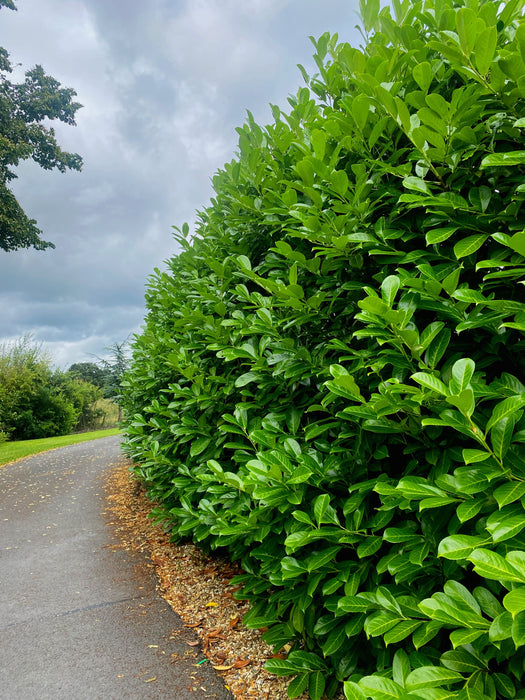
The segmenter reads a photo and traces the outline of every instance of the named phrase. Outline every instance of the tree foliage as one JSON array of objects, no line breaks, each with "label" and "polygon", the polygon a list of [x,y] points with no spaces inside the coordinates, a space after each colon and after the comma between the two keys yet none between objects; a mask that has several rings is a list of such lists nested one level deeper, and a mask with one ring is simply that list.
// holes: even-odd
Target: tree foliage
[{"label": "tree foliage", "polygon": [[[40,250],[55,246],[51,243],[41,239],[41,231],[33,219],[27,217],[8,185],[16,176],[14,169],[22,160],[31,159],[46,170],[57,168],[61,173],[69,169],[81,170],[82,160],[80,155],[63,151],[56,140],[54,129],[43,124],[45,120],[58,120],[71,125],[75,125],[75,115],[81,105],[73,100],[77,93],[71,88],[63,88],[58,81],[45,73],[42,67],[38,65],[25,73],[25,80],[21,83],[12,83],[9,77],[12,72],[12,66],[7,51],[0,47],[0,248],[7,251],[31,247]],[[15,9],[14,3],[4,0],[0,6]]]},{"label": "tree foliage", "polygon": [[104,387],[107,381],[107,370],[99,364],[92,362],[81,362],[72,364],[67,370],[70,375],[95,385],[100,388]]},{"label": "tree foliage", "polygon": [[244,622],[253,628],[269,627],[263,637],[278,650],[291,644],[287,658],[270,660],[266,667],[274,673],[295,675],[288,695],[332,696],[342,681],[348,700],[407,698],[473,700],[525,697],[525,370],[523,357],[525,324],[525,218],[523,212],[525,161],[525,30],[522,1],[393,0],[392,9],[362,1],[364,47],[357,49],[326,34],[314,42],[317,73],[290,101],[290,114],[273,107],[274,123],[262,128],[251,118],[239,131],[239,155],[214,177],[215,198],[203,213],[193,241],[186,225],[177,236],[183,251],[149,279],[145,331],[135,340],[132,366],[125,383],[127,450],[135,461],[135,472],[162,505],[154,514],[167,522],[175,538],[191,538],[209,548],[223,548],[243,565],[240,594],[253,604]]}]

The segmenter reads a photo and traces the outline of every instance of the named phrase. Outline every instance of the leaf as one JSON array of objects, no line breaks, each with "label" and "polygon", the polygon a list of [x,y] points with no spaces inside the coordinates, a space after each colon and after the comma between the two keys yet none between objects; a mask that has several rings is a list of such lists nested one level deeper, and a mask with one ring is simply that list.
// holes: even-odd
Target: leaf
[{"label": "leaf", "polygon": [[521,499],[525,494],[525,482],[512,481],[498,487],[493,493],[493,496],[497,502],[500,509],[509,504]]},{"label": "leaf", "polygon": [[414,191],[420,192],[426,194],[431,194],[431,191],[427,183],[423,179],[413,176],[409,176],[403,179],[403,186],[407,189]]},{"label": "leaf", "polygon": [[466,501],[459,505],[456,510],[456,514],[458,518],[458,520],[462,523],[466,522],[477,515],[483,507],[483,502],[473,499]]},{"label": "leaf", "polygon": [[496,689],[504,698],[514,698],[516,694],[516,690],[514,684],[510,678],[506,675],[501,673],[496,673],[492,676],[495,683]]},{"label": "leaf", "polygon": [[238,255],[236,258],[237,263],[241,268],[246,270],[251,271],[251,262],[249,258],[247,256],[243,255]]},{"label": "leaf", "polygon": [[498,641],[502,641],[509,638],[511,636],[513,619],[509,612],[504,612],[497,616],[493,621],[489,629],[489,639],[491,642]]},{"label": "leaf", "polygon": [[466,558],[474,564],[474,569],[479,575],[492,580],[524,582],[524,577],[510,564],[500,555],[490,550],[482,548],[477,548]]},{"label": "leaf", "polygon": [[384,302],[385,301],[391,308],[401,284],[399,277],[391,275],[386,277],[383,281],[381,285],[381,290]]},{"label": "leaf", "polygon": [[503,605],[507,611],[508,611],[514,616],[520,612],[525,611],[525,587],[519,587],[509,592],[503,599]]},{"label": "leaf", "polygon": [[383,640],[386,645],[396,643],[404,639],[415,631],[423,624],[423,620],[403,620],[398,624],[383,635]]},{"label": "leaf", "polygon": [[426,62],[419,63],[414,67],[412,72],[414,79],[422,91],[426,93],[432,81],[432,71],[431,67],[429,63],[425,61]]},{"label": "leaf", "polygon": [[252,372],[248,372],[241,375],[235,380],[235,387],[243,387],[252,382],[257,382],[259,379],[259,374]]},{"label": "leaf", "polygon": [[473,360],[467,358],[456,361],[452,367],[452,376],[455,383],[454,386],[454,393],[459,393],[468,387],[475,370],[475,364]]},{"label": "leaf", "polygon": [[313,505],[314,515],[318,525],[326,522],[329,523],[333,521],[330,519],[326,521],[325,516],[333,510],[330,505],[330,494],[322,494],[316,498]]},{"label": "leaf", "polygon": [[211,439],[206,437],[202,437],[192,441],[190,449],[190,456],[196,456],[202,453],[207,448],[211,441]]},{"label": "leaf", "polygon": [[497,511],[491,515],[487,521],[486,526],[487,530],[491,533],[492,538],[495,543],[509,539],[515,536],[525,528],[525,513],[518,515],[510,516],[505,513]]},{"label": "leaf", "polygon": [[365,676],[359,681],[359,685],[367,694],[372,696],[376,700],[386,700],[401,699],[405,697],[405,693],[403,687],[396,683],[392,680],[384,677],[373,675]]},{"label": "leaf", "polygon": [[387,304],[376,296],[369,296],[362,299],[357,302],[358,306],[365,311],[375,315],[382,316],[390,310]]},{"label": "leaf", "polygon": [[326,682],[323,672],[319,671],[315,671],[309,675],[308,692],[311,700],[321,700],[324,693]]},{"label": "leaf", "polygon": [[470,417],[474,411],[475,407],[475,400],[473,391],[470,387],[461,391],[457,394],[450,395],[445,398],[446,402],[454,406],[464,415]]},{"label": "leaf", "polygon": [[439,632],[443,625],[440,621],[433,620],[426,623],[413,634],[412,640],[415,648],[419,649],[433,639]]},{"label": "leaf", "polygon": [[353,681],[344,681],[344,692],[346,700],[366,700],[366,696],[359,686]]},{"label": "leaf", "polygon": [[379,611],[374,613],[366,619],[364,626],[365,633],[370,637],[382,636],[386,632],[394,627],[401,621],[401,617],[397,614],[383,611]]},{"label": "leaf", "polygon": [[447,559],[454,560],[466,559],[476,546],[480,546],[484,542],[483,538],[467,535],[456,535],[444,538],[439,544],[438,551],[438,556],[443,557]]},{"label": "leaf", "polygon": [[375,536],[368,536],[365,540],[361,542],[357,548],[357,554],[359,558],[371,556],[377,552],[381,548],[383,541],[381,537]]},{"label": "leaf", "polygon": [[472,449],[464,449],[462,452],[463,459],[466,465],[486,461],[491,456],[490,452],[484,450]]},{"label": "leaf", "polygon": [[268,659],[264,665],[265,670],[278,676],[286,676],[294,674],[301,670],[301,669],[296,666],[288,660],[274,659]]},{"label": "leaf", "polygon": [[309,674],[305,673],[297,676],[290,682],[287,688],[287,694],[290,699],[296,698],[304,692],[308,685],[309,679]]},{"label": "leaf", "polygon": [[487,432],[497,423],[507,416],[518,415],[518,413],[525,405],[525,394],[522,394],[514,396],[505,399],[496,405],[488,422],[485,430]]},{"label": "leaf", "polygon": [[447,668],[454,671],[471,674],[479,670],[486,669],[485,665],[469,652],[465,649],[457,649],[452,651],[448,651],[442,654],[440,658],[440,663]]},{"label": "leaf", "polygon": [[514,151],[516,152],[502,153],[495,153],[489,155],[482,159],[481,166],[482,168],[491,167],[507,167],[525,164],[525,151]]},{"label": "leaf", "polygon": [[443,382],[435,376],[428,373],[422,372],[418,372],[412,375],[411,374],[411,379],[425,387],[428,388],[437,393],[445,396],[449,394],[449,390]]},{"label": "leaf", "polygon": [[323,655],[326,657],[330,657],[342,647],[346,643],[347,637],[345,627],[345,625],[341,625],[332,631],[328,636],[327,640],[322,646]]},{"label": "leaf", "polygon": [[465,7],[461,7],[455,14],[456,27],[461,47],[465,55],[469,58],[474,46],[477,33],[477,15],[472,8]]},{"label": "leaf", "polygon": [[427,363],[431,368],[435,368],[444,354],[449,344],[451,336],[451,331],[447,328],[443,328],[434,339],[428,349],[425,358]]},{"label": "leaf", "polygon": [[446,685],[464,680],[461,674],[451,670],[439,667],[431,666],[423,666],[416,669],[410,673],[406,680],[405,686],[408,691],[412,691],[424,688],[438,687],[447,684]]},{"label": "leaf", "polygon": [[433,229],[426,234],[426,241],[428,245],[433,245],[441,243],[447,240],[458,230],[458,227],[445,227],[441,228]]},{"label": "leaf", "polygon": [[351,375],[348,374],[335,377],[333,380],[326,381],[325,384],[330,391],[335,394],[353,401],[364,401],[359,388],[354,379]]},{"label": "leaf", "polygon": [[480,74],[484,76],[488,73],[495,55],[497,40],[497,31],[496,26],[485,27],[485,29],[479,33],[475,40],[474,49],[474,62]]},{"label": "leaf", "polygon": [[345,612],[366,612],[378,606],[372,603],[367,599],[358,595],[356,596],[346,596],[339,599],[337,608]]},{"label": "leaf", "polygon": [[454,246],[454,254],[458,260],[462,258],[470,255],[477,251],[485,242],[489,236],[484,234],[476,234],[461,240]]},{"label": "leaf", "polygon": [[511,634],[513,640],[517,648],[521,646],[525,645],[525,612],[520,612],[515,615],[512,623]]},{"label": "leaf", "polygon": [[451,632],[450,636],[450,640],[454,648],[465,645],[471,643],[477,639],[482,635],[485,634],[485,630],[469,629],[458,629]]}]

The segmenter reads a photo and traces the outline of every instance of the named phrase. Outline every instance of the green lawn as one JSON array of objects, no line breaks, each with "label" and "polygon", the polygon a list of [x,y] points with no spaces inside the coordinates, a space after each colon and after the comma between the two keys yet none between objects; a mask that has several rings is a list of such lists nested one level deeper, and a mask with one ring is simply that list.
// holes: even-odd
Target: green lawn
[{"label": "green lawn", "polygon": [[60,447],[119,434],[120,430],[116,428],[109,429],[42,439],[6,442],[0,445],[0,466],[21,458]]}]

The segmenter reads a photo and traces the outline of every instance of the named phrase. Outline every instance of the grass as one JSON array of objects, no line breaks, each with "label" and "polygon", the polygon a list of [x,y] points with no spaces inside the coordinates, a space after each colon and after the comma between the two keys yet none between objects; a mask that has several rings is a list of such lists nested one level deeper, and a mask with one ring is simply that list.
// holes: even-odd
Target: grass
[{"label": "grass", "polygon": [[111,428],[102,430],[48,438],[31,440],[6,442],[0,445],[0,466],[27,456],[69,445],[120,434],[120,428]]}]

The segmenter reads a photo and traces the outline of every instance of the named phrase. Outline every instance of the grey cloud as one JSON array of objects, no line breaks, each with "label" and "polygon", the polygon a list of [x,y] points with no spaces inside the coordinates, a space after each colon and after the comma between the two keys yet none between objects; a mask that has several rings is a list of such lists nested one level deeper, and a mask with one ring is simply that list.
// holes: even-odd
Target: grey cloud
[{"label": "grey cloud", "polygon": [[44,343],[60,366],[84,360],[139,329],[144,315],[144,289],[149,275],[177,250],[171,234],[171,226],[195,221],[197,210],[205,207],[212,193],[210,182],[216,170],[233,157],[237,140],[235,128],[243,122],[248,108],[260,122],[270,120],[269,102],[285,105],[287,96],[303,82],[295,63],[303,63],[312,71],[312,47],[307,37],[329,30],[360,43],[354,31],[356,0],[150,0],[19,0],[17,13],[1,10],[4,35],[0,42],[26,69],[38,63],[65,85],[74,87],[84,108],[78,113],[77,127],[55,126],[62,148],[81,153],[85,163],[82,173],[48,173],[29,163],[22,165],[14,189],[27,213],[38,221],[46,239],[54,241],[57,250],[42,252],[29,250],[0,255],[0,339],[15,337],[29,331]]}]

